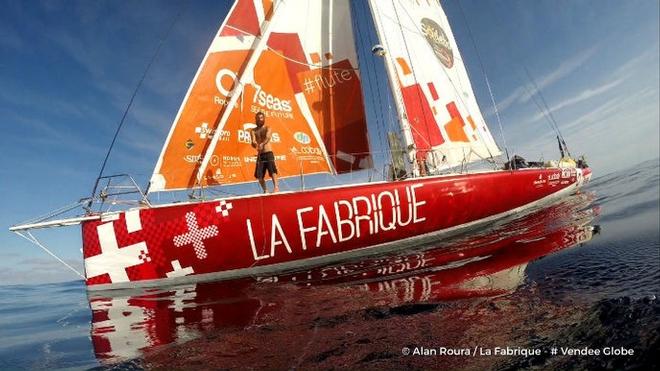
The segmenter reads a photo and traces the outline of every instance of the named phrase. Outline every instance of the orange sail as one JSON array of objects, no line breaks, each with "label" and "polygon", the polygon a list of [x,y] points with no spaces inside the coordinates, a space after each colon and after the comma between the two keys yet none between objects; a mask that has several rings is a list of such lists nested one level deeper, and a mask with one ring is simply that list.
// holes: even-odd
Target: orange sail
[{"label": "orange sail", "polygon": [[190,189],[195,187],[250,182],[255,180],[253,175],[257,151],[250,145],[250,130],[255,127],[254,119],[256,112],[263,112],[272,133],[271,143],[280,177],[308,174],[353,171],[371,166],[363,103],[350,17],[350,4],[344,0],[322,1],[287,0],[281,4],[258,0],[238,0],[214,39],[180,108],[151,179],[150,191]]}]

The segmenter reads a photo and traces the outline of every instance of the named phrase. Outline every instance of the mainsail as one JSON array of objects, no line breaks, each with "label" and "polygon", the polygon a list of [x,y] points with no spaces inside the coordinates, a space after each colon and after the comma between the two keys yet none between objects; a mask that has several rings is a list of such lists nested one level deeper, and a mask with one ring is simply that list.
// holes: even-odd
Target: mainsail
[{"label": "mainsail", "polygon": [[210,46],[175,119],[151,179],[150,191],[177,190],[209,185],[232,184],[254,181],[253,172],[257,154],[250,144],[250,130],[255,127],[254,117],[257,112],[263,112],[272,131],[271,143],[281,177],[320,173],[339,173],[372,167],[360,81],[356,70],[357,60],[353,37],[349,2],[344,0],[290,0],[273,2],[268,0],[237,0]]},{"label": "mainsail", "polygon": [[390,74],[390,85],[397,101],[406,144],[411,150],[411,158],[426,162],[429,166],[450,167],[495,156],[501,153],[486,125],[474,95],[468,75],[444,11],[437,1],[401,0],[370,0],[370,6],[380,40],[384,46]]}]

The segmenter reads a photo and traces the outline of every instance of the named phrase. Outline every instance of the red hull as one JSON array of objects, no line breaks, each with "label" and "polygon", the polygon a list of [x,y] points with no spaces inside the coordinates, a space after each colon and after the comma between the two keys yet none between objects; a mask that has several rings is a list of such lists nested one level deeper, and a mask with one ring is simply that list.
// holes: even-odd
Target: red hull
[{"label": "red hull", "polygon": [[[142,356],[166,344],[183,342],[210,332],[232,333],[232,329],[260,328],[275,317],[279,328],[295,328],[305,314],[287,315],[290,295],[303,295],[301,302],[324,303],[324,308],[332,308],[340,303],[349,288],[364,300],[356,300],[352,308],[343,308],[341,313],[352,313],[386,303],[391,307],[414,303],[435,303],[439,301],[499,295],[513,292],[522,283],[527,264],[539,258],[590,240],[594,230],[589,224],[599,210],[588,206],[594,197],[584,194],[541,210],[497,228],[480,232],[467,238],[455,238],[427,250],[361,260],[347,264],[324,266],[289,274],[183,285],[167,290],[122,290],[89,295],[92,314],[91,338],[96,356],[101,363],[108,364]],[[293,283],[299,286],[316,286],[315,290],[300,291],[289,285],[268,285],[264,282]],[[325,317],[315,317],[319,321],[326,317],[338,318],[338,313],[330,310]],[[271,348],[262,348],[267,352],[272,352]]]},{"label": "red hull", "polygon": [[348,251],[363,254],[379,251],[388,244],[407,242],[487,221],[514,212],[538,202],[573,191],[590,177],[589,169],[528,169],[510,172],[503,171],[464,175],[429,177],[397,182],[374,183],[298,192],[159,206],[106,215],[83,224],[83,249],[89,289],[144,286],[225,278],[272,272],[308,265],[336,261],[347,257]]}]

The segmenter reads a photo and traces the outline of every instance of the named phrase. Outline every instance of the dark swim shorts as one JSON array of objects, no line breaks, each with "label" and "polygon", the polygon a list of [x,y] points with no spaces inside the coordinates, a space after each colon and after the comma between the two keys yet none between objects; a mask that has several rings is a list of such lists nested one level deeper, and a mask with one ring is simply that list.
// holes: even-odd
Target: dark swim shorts
[{"label": "dark swim shorts", "polygon": [[255,178],[262,179],[265,175],[266,169],[271,177],[273,174],[277,174],[277,169],[275,164],[275,160],[273,152],[269,151],[270,152],[264,152],[259,154],[257,160],[256,166],[254,174]]}]

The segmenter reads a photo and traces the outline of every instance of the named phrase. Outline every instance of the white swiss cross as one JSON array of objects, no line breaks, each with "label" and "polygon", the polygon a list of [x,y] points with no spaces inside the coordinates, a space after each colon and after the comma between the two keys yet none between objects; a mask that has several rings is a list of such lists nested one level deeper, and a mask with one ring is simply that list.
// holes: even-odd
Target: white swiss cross
[{"label": "white swiss cross", "polygon": [[212,130],[208,127],[208,123],[202,123],[201,126],[195,128],[195,132],[200,135],[200,139],[204,139],[211,134]]},{"label": "white swiss cross", "polygon": [[[142,264],[151,261],[148,251],[147,246],[145,242],[141,242],[120,248],[114,230],[113,222],[109,222],[97,226],[97,232],[102,253],[85,259],[86,276],[89,278],[108,273],[112,283],[123,282],[129,281],[126,268]],[[137,219],[127,216],[127,223],[132,223],[130,230],[135,231],[141,229],[139,221],[139,213]],[[128,222],[130,218],[132,222]]]},{"label": "white swiss cross", "polygon": [[169,272],[165,273],[168,278],[175,277],[180,277],[188,275],[194,273],[194,271],[192,267],[188,267],[182,268],[181,264],[180,264],[179,260],[172,260],[171,263],[173,270]]},{"label": "white swiss cross", "polygon": [[231,202],[226,202],[225,200],[221,200],[219,206],[215,207],[216,212],[220,213],[224,216],[222,217],[227,217],[229,214],[229,209],[230,211],[233,207],[233,206]]},{"label": "white swiss cross", "polygon": [[103,353],[115,360],[122,360],[131,359],[142,355],[141,349],[154,345],[155,340],[148,330],[148,325],[154,322],[155,314],[153,309],[144,308],[133,304],[129,304],[130,297],[111,298],[104,298],[90,301],[90,305],[93,312],[107,312],[107,320],[92,321],[92,334],[107,339],[109,344],[109,349],[102,345]]},{"label": "white swiss cross", "polygon": [[203,241],[207,239],[218,235],[218,230],[217,226],[213,225],[206,227],[200,229],[194,212],[188,212],[186,215],[186,221],[189,231],[189,232],[174,237],[173,241],[176,247],[180,247],[185,245],[192,244],[195,252],[198,259],[205,259],[207,255]]}]

